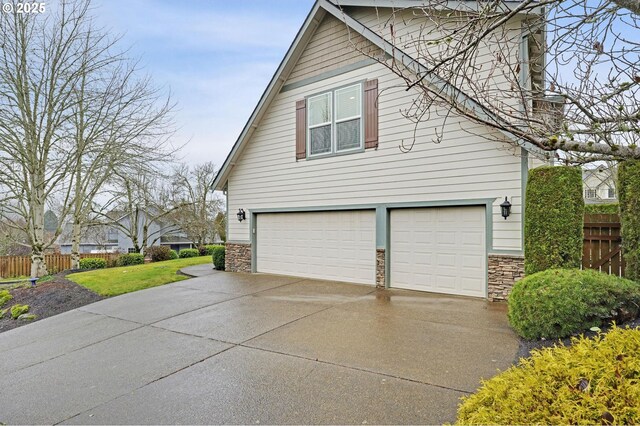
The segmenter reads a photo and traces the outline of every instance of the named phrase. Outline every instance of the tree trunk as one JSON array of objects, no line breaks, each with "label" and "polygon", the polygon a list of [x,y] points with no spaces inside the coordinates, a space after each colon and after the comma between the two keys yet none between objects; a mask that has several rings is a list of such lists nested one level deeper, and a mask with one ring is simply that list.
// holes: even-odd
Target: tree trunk
[{"label": "tree trunk", "polygon": [[77,219],[75,220],[73,225],[72,234],[71,260],[71,269],[80,269],[80,248],[81,230],[81,226]]},{"label": "tree trunk", "polygon": [[32,215],[31,228],[31,243],[32,253],[31,257],[32,261],[31,268],[31,277],[41,277],[47,275],[47,268],[45,263],[43,250],[44,246],[44,202],[36,197],[31,204]]}]

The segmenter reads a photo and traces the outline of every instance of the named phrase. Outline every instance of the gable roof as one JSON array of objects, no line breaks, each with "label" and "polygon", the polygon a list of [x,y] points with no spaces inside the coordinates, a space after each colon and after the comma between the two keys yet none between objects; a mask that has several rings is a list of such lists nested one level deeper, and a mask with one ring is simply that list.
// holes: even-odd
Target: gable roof
[{"label": "gable roof", "polygon": [[[340,7],[327,0],[316,0],[316,1],[259,101],[215,178],[212,187],[221,191],[244,146],[255,130],[271,102],[279,92],[318,26],[327,13],[333,16],[382,50],[388,57],[392,57],[406,68],[438,89],[441,96],[451,99],[468,110],[472,111],[483,120],[499,123],[504,121],[460,90],[449,83],[429,73],[427,68],[402,50],[346,13],[341,6],[398,7],[395,1],[387,0],[334,0]],[[540,152],[540,149],[508,132],[500,129],[495,129],[528,151]],[[419,7],[425,2],[418,0],[404,0],[400,2],[407,7]],[[508,5],[515,5],[520,2],[508,1]]]}]

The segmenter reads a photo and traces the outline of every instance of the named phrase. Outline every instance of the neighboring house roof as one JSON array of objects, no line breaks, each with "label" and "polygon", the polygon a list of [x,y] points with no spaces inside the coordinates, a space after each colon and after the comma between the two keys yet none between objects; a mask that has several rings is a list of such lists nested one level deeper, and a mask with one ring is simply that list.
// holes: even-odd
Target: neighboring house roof
[{"label": "neighboring house roof", "polygon": [[[449,83],[428,72],[427,68],[399,48],[346,13],[341,6],[393,7],[420,7],[425,2],[418,0],[390,1],[379,1],[375,0],[363,1],[354,0],[346,1],[336,0],[336,5],[327,0],[317,0],[277,69],[275,73],[214,180],[212,187],[221,191],[234,165],[244,146],[251,137],[272,101],[285,83],[289,74],[297,62],[314,32],[327,13],[341,21],[353,30],[378,47],[389,57],[393,57],[405,67],[432,85],[438,88],[438,92],[444,96],[454,100],[468,110],[473,112],[481,119],[490,122],[500,123],[504,120],[492,113],[463,92]],[[530,152],[542,153],[540,149],[504,130],[496,129],[506,137]],[[508,1],[507,5],[517,7],[519,2]],[[468,5],[472,2],[462,2]]]}]

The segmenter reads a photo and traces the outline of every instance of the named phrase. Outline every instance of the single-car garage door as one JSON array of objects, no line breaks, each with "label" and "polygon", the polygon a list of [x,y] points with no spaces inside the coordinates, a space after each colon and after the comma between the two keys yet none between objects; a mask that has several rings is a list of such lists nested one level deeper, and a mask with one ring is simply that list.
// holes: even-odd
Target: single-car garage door
[{"label": "single-car garage door", "polygon": [[485,207],[462,207],[400,209],[391,211],[390,230],[390,283],[392,287],[469,296],[486,297],[486,284]]},{"label": "single-car garage door", "polygon": [[257,214],[257,271],[261,272],[369,284],[375,284],[375,255],[376,251],[375,230],[375,211],[340,211],[336,212],[281,213]]}]

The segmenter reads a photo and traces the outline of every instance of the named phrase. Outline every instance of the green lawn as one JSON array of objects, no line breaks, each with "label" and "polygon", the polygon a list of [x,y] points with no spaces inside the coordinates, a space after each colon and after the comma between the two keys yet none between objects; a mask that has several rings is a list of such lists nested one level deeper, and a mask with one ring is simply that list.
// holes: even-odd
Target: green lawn
[{"label": "green lawn", "polygon": [[78,273],[70,274],[67,278],[103,296],[114,296],[182,280],[189,278],[176,273],[179,269],[189,266],[208,263],[212,263],[211,255],[191,258],[179,259],[133,266],[110,268]]}]

